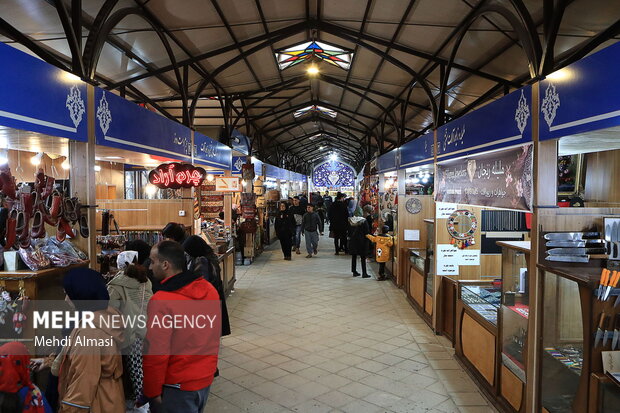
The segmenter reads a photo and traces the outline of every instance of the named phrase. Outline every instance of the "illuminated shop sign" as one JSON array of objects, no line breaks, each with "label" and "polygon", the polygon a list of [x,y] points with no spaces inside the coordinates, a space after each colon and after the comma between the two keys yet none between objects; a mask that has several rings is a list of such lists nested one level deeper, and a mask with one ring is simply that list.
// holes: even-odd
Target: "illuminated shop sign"
[{"label": "illuminated shop sign", "polygon": [[175,162],[160,165],[149,173],[149,182],[161,189],[172,189],[196,187],[200,186],[206,176],[206,172],[205,169],[188,164]]}]

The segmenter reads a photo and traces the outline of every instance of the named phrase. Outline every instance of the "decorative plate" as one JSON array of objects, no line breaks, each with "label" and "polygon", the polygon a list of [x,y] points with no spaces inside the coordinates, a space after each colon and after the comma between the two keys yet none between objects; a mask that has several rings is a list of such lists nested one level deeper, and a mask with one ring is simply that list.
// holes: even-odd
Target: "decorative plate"
[{"label": "decorative plate", "polygon": [[456,210],[449,216],[447,223],[447,230],[452,237],[458,240],[465,240],[473,238],[474,234],[477,229],[477,220],[473,212],[466,210]]},{"label": "decorative plate", "polygon": [[406,206],[406,210],[411,214],[417,214],[421,211],[422,207],[422,204],[420,200],[416,198],[412,198],[408,199],[405,206]]}]

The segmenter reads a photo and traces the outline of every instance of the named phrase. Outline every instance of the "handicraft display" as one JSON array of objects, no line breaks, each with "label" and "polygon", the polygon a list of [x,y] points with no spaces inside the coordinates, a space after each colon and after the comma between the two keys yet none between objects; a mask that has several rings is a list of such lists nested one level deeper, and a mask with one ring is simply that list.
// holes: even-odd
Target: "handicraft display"
[{"label": "handicraft display", "polygon": [[477,220],[475,216],[471,211],[465,210],[456,210],[449,216],[447,223],[447,229],[449,234],[452,238],[450,244],[457,246],[459,249],[463,249],[475,244],[474,235],[477,229]]}]

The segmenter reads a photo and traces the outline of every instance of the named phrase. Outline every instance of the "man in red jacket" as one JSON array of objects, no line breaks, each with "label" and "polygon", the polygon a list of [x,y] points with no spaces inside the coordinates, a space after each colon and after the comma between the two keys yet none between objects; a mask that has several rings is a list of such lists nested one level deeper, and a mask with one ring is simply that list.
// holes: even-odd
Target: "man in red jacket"
[{"label": "man in red jacket", "polygon": [[143,360],[144,383],[143,390],[145,397],[150,400],[152,410],[158,413],[201,413],[204,409],[217,366],[221,319],[219,297],[216,289],[200,275],[185,270],[186,262],[183,247],[175,241],[163,241],[152,248],[150,255],[150,266],[155,278],[161,281],[161,289],[154,294],[149,303],[145,354]]}]

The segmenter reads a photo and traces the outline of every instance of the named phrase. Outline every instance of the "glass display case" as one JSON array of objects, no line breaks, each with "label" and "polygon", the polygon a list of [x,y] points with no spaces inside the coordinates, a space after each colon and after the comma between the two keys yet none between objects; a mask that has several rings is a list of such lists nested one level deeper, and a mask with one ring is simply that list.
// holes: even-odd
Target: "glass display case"
[{"label": "glass display case", "polygon": [[411,248],[409,249],[410,255],[410,260],[413,265],[416,269],[421,275],[425,274],[426,268],[427,257],[426,256],[426,250],[422,249],[417,249]]},{"label": "glass display case", "polygon": [[428,295],[432,297],[434,296],[434,281],[435,283],[434,269],[434,220],[425,220],[425,224],[427,229],[426,256],[428,260],[428,273],[426,279],[426,283],[425,290]]},{"label": "glass display case", "polygon": [[523,241],[521,242],[497,242],[502,248],[502,300],[500,309],[502,318],[501,341],[501,351],[502,363],[523,382],[527,381],[525,371],[529,313],[528,262],[530,243]]},{"label": "glass display case", "polygon": [[544,271],[544,313],[542,329],[541,394],[542,406],[550,413],[557,413],[576,412],[574,403],[579,387],[583,364],[584,345],[582,311],[580,297],[579,286],[577,282],[548,271]]},{"label": "glass display case", "polygon": [[460,293],[461,301],[493,325],[497,325],[498,312],[500,304],[501,290],[491,285],[474,285],[460,284],[461,289]]}]

